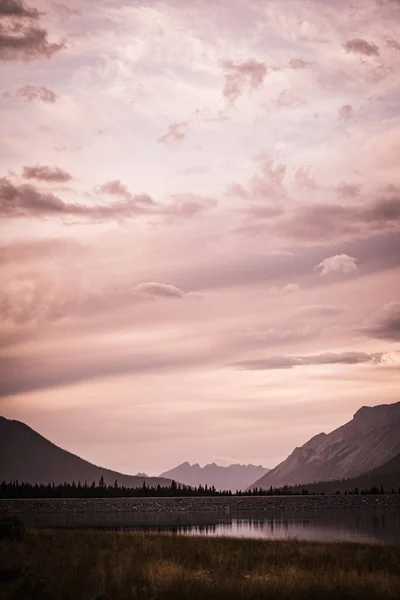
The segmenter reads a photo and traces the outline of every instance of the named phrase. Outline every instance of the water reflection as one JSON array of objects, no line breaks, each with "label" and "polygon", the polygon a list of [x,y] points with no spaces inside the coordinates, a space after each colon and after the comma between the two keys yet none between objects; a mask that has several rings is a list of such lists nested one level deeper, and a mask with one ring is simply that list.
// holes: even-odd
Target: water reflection
[{"label": "water reflection", "polygon": [[368,509],[357,509],[306,511],[277,512],[267,517],[263,511],[247,511],[241,515],[230,516],[216,512],[191,512],[185,511],[164,513],[160,512],[79,512],[47,513],[35,512],[27,514],[24,519],[27,525],[39,527],[64,527],[97,528],[127,531],[150,531],[181,535],[221,536],[228,537],[274,539],[287,539],[294,538],[313,541],[349,541],[379,543],[400,543],[400,512],[396,507],[390,510]]}]

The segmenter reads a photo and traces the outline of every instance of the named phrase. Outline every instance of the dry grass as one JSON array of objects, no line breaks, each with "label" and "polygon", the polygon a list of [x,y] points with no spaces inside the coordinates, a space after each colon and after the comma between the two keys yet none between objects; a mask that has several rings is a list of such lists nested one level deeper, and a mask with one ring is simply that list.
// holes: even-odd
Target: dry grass
[{"label": "dry grass", "polygon": [[23,542],[0,541],[0,598],[7,600],[88,600],[169,599],[174,600],[221,599],[227,600],[278,599],[331,599],[396,600],[400,599],[400,546],[376,546],[344,543],[324,544],[295,541],[258,541],[233,539],[181,537],[140,533],[121,533],[93,531],[43,531],[29,531]]}]

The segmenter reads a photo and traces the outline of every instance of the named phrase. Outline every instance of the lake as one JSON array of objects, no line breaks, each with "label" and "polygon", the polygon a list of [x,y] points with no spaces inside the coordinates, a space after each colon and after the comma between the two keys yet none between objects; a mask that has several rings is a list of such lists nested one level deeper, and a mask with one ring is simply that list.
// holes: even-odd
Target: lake
[{"label": "lake", "polygon": [[400,495],[380,495],[372,496],[277,497],[155,498],[111,499],[0,500],[0,515],[9,514],[18,516],[27,526],[52,528],[63,527],[112,529],[126,531],[154,531],[178,535],[224,536],[269,539],[297,539],[319,541],[347,541],[377,543],[400,543]]}]

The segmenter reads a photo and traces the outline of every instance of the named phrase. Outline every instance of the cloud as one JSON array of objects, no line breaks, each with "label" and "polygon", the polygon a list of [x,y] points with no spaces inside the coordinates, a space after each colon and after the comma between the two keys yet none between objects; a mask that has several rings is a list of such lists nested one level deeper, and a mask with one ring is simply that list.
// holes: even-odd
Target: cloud
[{"label": "cloud", "polygon": [[354,38],[343,44],[343,46],[347,53],[362,54],[366,56],[379,56],[379,49],[377,45],[373,42],[368,42],[361,38]]},{"label": "cloud", "polygon": [[109,204],[95,204],[91,205],[65,202],[53,193],[39,191],[31,184],[16,185],[10,179],[3,177],[0,181],[0,217],[16,217],[73,216],[97,220],[115,219],[119,220],[130,219],[144,214],[164,217],[170,220],[178,220],[194,218],[215,207],[217,202],[213,199],[191,194],[179,194],[171,196],[172,201],[165,204],[156,204],[148,194],[133,194],[118,180],[107,182],[95,188],[95,192],[113,195],[122,198]]},{"label": "cloud", "polygon": [[333,305],[313,304],[311,305],[306,305],[295,309],[294,314],[297,316],[306,318],[313,317],[328,317],[335,316],[341,313],[343,309]]},{"label": "cloud", "polygon": [[386,41],[389,48],[400,51],[400,42],[397,40],[392,38],[388,38]]},{"label": "cloud", "polygon": [[166,348],[158,346],[137,349],[136,344],[132,344],[130,348],[125,347],[115,347],[111,353],[109,345],[100,345],[96,342],[91,352],[77,347],[75,351],[61,354],[49,353],[42,355],[21,356],[17,355],[0,356],[0,370],[3,375],[0,387],[0,396],[8,396],[39,389],[46,389],[63,385],[69,385],[79,382],[105,378],[110,376],[140,373],[154,373],[161,370],[180,370],[190,367],[209,364],[216,360],[217,351],[205,344],[199,347],[193,345],[183,348],[170,345]]},{"label": "cloud", "polygon": [[95,220],[132,218],[143,213],[143,208],[135,202],[135,195],[132,200],[125,200],[108,205],[88,205],[72,203],[66,203],[53,193],[42,193],[29,184],[15,185],[7,178],[0,178],[0,217],[21,217],[68,216],[87,218]]},{"label": "cloud", "polygon": [[66,182],[71,180],[72,176],[67,172],[57,167],[52,167],[48,165],[37,165],[35,166],[25,166],[23,169],[23,177],[27,179],[36,179],[41,181],[54,182]]},{"label": "cloud", "polygon": [[216,207],[218,202],[214,199],[193,194],[188,193],[186,194],[174,194],[170,196],[171,200],[168,204],[159,205],[153,214],[157,214],[162,215],[172,220],[191,218],[199,216],[203,213]]},{"label": "cloud", "polygon": [[182,142],[185,138],[187,133],[188,123],[187,121],[173,123],[169,125],[167,133],[158,139],[158,142],[163,143],[175,143]]},{"label": "cloud", "polygon": [[341,274],[350,275],[358,273],[358,267],[356,263],[357,259],[346,254],[341,254],[326,258],[320,263],[316,266],[314,270],[321,270],[321,276],[333,274]]},{"label": "cloud", "polygon": [[304,69],[310,67],[312,64],[310,62],[306,61],[301,58],[294,58],[289,60],[289,66],[294,69]]},{"label": "cloud", "polygon": [[315,355],[303,356],[276,356],[263,359],[257,359],[237,362],[230,365],[239,369],[252,371],[263,370],[290,369],[296,367],[307,366],[330,365],[345,365],[368,364],[379,364],[382,360],[382,353],[375,353],[371,354],[360,352],[344,352],[340,353],[324,353]]},{"label": "cloud", "polygon": [[53,1],[53,5],[58,14],[63,18],[68,18],[76,15],[80,15],[82,13],[77,9],[73,9],[69,7],[64,4],[58,3],[54,3]]},{"label": "cloud", "polygon": [[138,292],[142,294],[159,297],[176,298],[183,298],[185,294],[182,290],[172,285],[168,284],[159,283],[153,282],[138,284],[134,289]]},{"label": "cloud", "polygon": [[297,188],[301,190],[306,189],[315,190],[317,186],[315,179],[310,175],[311,167],[301,167],[296,170],[294,177],[294,181]]},{"label": "cloud", "polygon": [[95,188],[95,192],[100,193],[117,196],[123,197],[126,201],[133,202],[139,205],[150,206],[156,204],[153,200],[149,195],[145,194],[133,194],[129,191],[128,187],[119,180],[113,180],[104,183],[100,185]]},{"label": "cloud", "polygon": [[57,102],[58,98],[56,94],[51,90],[43,86],[37,86],[26,84],[17,91],[17,95],[23,98],[27,101],[32,102],[37,100],[44,103],[53,104]]},{"label": "cloud", "polygon": [[[378,199],[368,203],[360,204],[348,204],[318,203],[301,205],[297,210],[287,212],[278,220],[274,222],[274,233],[283,235],[295,240],[320,241],[358,236],[365,237],[372,233],[377,234],[383,232],[396,231],[400,230],[400,195],[396,190],[392,191],[388,190]],[[265,233],[266,227],[258,230]],[[257,226],[252,230],[257,232]]]},{"label": "cloud", "polygon": [[297,106],[304,104],[303,100],[299,98],[295,91],[291,89],[285,89],[280,93],[275,102],[278,107],[285,108]]},{"label": "cloud", "polygon": [[354,110],[352,106],[348,104],[346,104],[341,107],[338,111],[338,118],[341,120],[345,121],[349,121],[354,115]]},{"label": "cloud", "polygon": [[285,293],[295,293],[301,290],[300,285],[291,283],[284,287],[282,291]]},{"label": "cloud", "polygon": [[252,59],[239,63],[235,63],[229,60],[223,62],[222,65],[225,71],[225,84],[223,90],[223,95],[229,102],[233,103],[242,95],[244,87],[248,84],[250,89],[254,90],[261,86],[267,74],[268,70],[266,64],[253,59]]},{"label": "cloud", "polygon": [[0,17],[18,17],[32,19],[37,19],[39,16],[39,11],[35,8],[26,7],[22,0],[3,0],[0,4]]},{"label": "cloud", "polygon": [[344,182],[340,182],[337,186],[335,190],[337,194],[343,197],[352,198],[358,197],[360,195],[361,189],[361,185],[357,184],[353,184]]},{"label": "cloud", "polygon": [[6,23],[2,20],[0,23],[0,60],[12,61],[13,60],[23,60],[28,61],[43,58],[50,58],[56,53],[66,48],[65,41],[57,42],[48,42],[48,34],[45,29],[29,25]]},{"label": "cloud", "polygon": [[[260,199],[274,201],[280,201],[288,198],[288,193],[285,184],[285,180],[287,168],[285,164],[276,163],[269,157],[261,156],[257,158],[258,168],[256,173],[250,181],[247,187],[237,183],[231,184],[228,188],[227,194],[251,200],[256,199]],[[302,175],[298,175],[299,179],[304,183],[305,178],[308,178],[309,174],[306,170]]]},{"label": "cloud", "polygon": [[370,317],[361,330],[366,334],[374,338],[387,340],[390,341],[400,341],[400,301],[394,301],[385,305],[371,317]]}]

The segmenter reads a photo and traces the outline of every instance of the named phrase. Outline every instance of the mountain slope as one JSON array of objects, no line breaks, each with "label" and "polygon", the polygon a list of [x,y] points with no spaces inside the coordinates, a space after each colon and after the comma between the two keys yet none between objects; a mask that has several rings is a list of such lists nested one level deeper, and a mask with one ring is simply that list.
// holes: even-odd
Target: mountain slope
[{"label": "mountain slope", "polygon": [[219,466],[214,463],[201,467],[197,464],[190,465],[187,461],[180,465],[172,469],[161,474],[161,477],[166,477],[174,479],[182,483],[193,486],[206,485],[209,487],[215,486],[216,490],[244,490],[253,482],[255,478],[260,477],[269,471],[263,466],[233,464],[226,467]]},{"label": "mountain slope", "polygon": [[334,480],[310,484],[306,484],[297,488],[291,488],[292,490],[301,492],[302,487],[306,487],[309,493],[334,493],[338,491],[342,492],[347,491],[353,491],[356,487],[360,491],[364,489],[370,490],[374,487],[379,489],[383,487],[386,492],[390,492],[394,489],[397,493],[400,488],[400,453],[382,465],[357,477],[340,480]]},{"label": "mountain slope", "polygon": [[[119,484],[129,487],[137,487],[143,484],[144,478],[126,475],[96,466],[67,451],[60,448],[23,423],[0,417],[0,481],[12,481],[17,480],[29,483],[56,483],[86,481],[90,483],[96,480],[96,484],[103,475],[106,484],[112,484],[117,480]],[[171,481],[163,478],[146,478],[146,485],[151,486],[161,485],[166,487]]]},{"label": "mountain slope", "polygon": [[253,483],[249,488],[258,487],[266,488],[287,485],[305,484],[311,482],[355,477],[382,465],[400,453],[400,402],[390,405],[382,405],[374,407],[363,407],[356,412],[352,420],[327,435],[322,433],[314,437],[301,447],[295,449],[289,457],[265,475]]}]

